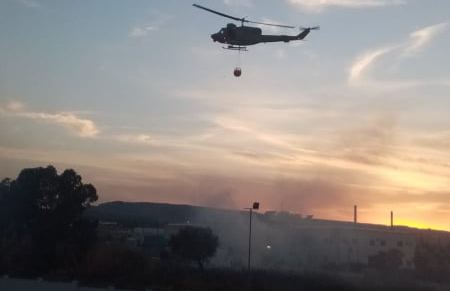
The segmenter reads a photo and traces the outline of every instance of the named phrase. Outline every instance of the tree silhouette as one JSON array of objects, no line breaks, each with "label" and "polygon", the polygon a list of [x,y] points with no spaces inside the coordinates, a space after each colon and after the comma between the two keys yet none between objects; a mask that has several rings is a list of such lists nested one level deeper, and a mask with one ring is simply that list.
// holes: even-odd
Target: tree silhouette
[{"label": "tree silhouette", "polygon": [[369,260],[368,264],[370,268],[371,267],[381,271],[391,271],[400,269],[402,266],[403,253],[400,250],[396,249],[391,249],[387,251],[381,251],[377,254],[372,256],[369,256]]},{"label": "tree silhouette", "polygon": [[183,228],[176,234],[170,237],[169,245],[173,253],[184,259],[191,261],[196,262],[201,270],[203,270],[204,263],[215,254],[218,246],[218,237],[214,234],[210,228],[196,227],[189,226]]},{"label": "tree silhouette", "polygon": [[[16,180],[4,179],[0,185],[0,196],[2,219],[0,238],[5,250],[5,242],[9,243],[9,252],[20,255],[27,253],[32,255],[25,260],[31,265],[27,266],[30,272],[41,273],[60,265],[69,261],[73,262],[85,251],[86,245],[93,237],[96,224],[83,220],[82,215],[83,211],[98,199],[96,189],[90,184],[82,184],[82,178],[73,170],[65,170],[60,176],[52,165],[45,168],[37,168],[23,169]],[[73,260],[67,260],[67,256],[72,256]]]},{"label": "tree silhouette", "polygon": [[439,240],[427,239],[423,237],[417,241],[414,260],[416,272],[421,277],[429,280],[450,282],[450,243],[448,242],[443,243]]}]

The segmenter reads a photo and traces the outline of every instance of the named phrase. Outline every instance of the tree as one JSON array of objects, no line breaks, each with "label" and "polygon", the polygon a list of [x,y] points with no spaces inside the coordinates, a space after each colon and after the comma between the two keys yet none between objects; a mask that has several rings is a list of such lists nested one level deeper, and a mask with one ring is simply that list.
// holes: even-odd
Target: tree
[{"label": "tree", "polygon": [[169,241],[169,245],[173,253],[186,260],[196,262],[202,271],[204,263],[215,254],[218,246],[218,237],[214,234],[210,228],[196,227],[189,226],[183,228],[176,234],[172,236]]},{"label": "tree", "polygon": [[6,200],[9,195],[9,192],[11,180],[7,178],[4,178],[0,183],[0,235],[4,230],[8,217],[7,213]]},{"label": "tree", "polygon": [[415,256],[414,260],[416,273],[423,279],[438,281],[443,281],[450,282],[450,242],[442,242],[439,240],[434,240],[430,237],[422,237],[417,240],[417,244],[415,250]]},{"label": "tree", "polygon": [[380,271],[392,271],[400,269],[402,265],[403,254],[400,250],[396,249],[391,249],[387,251],[381,251],[377,254],[369,257],[369,261],[368,263],[369,267],[375,268],[376,269]]},{"label": "tree", "polygon": [[[79,256],[82,251],[82,247],[86,245],[86,238],[91,237],[92,229],[96,224],[86,222],[82,217],[82,212],[98,199],[95,187],[90,184],[82,184],[82,178],[73,169],[65,170],[60,176],[52,165],[45,167],[22,169],[16,180],[4,179],[0,185],[0,199],[2,211],[6,217],[1,226],[0,238],[1,242],[14,238],[15,249],[17,254],[31,253],[32,257],[28,259],[31,271],[41,273],[55,267],[61,262],[61,257],[57,254],[74,255]],[[78,250],[74,250],[73,246],[77,246]]]}]

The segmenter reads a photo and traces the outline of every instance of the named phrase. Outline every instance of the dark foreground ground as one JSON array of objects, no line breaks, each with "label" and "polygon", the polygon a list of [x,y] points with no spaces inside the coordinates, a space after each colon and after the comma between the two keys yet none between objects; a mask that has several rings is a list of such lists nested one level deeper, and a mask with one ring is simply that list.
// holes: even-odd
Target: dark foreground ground
[{"label": "dark foreground ground", "polygon": [[347,275],[327,273],[307,273],[299,274],[271,271],[254,270],[249,278],[247,271],[239,271],[219,269],[209,269],[202,272],[195,268],[185,267],[161,266],[149,272],[131,274],[124,276],[117,274],[113,277],[85,277],[84,281],[100,286],[106,286],[101,282],[109,282],[109,286],[113,281],[115,286],[122,288],[131,288],[137,290],[145,290],[145,288],[152,288],[152,290],[168,290],[205,291],[209,290],[226,291],[232,290],[237,291],[243,290],[266,291],[272,290],[281,291],[317,291],[322,290],[345,291],[437,291],[450,290],[450,285],[442,283],[428,283],[417,279],[411,274],[401,274],[377,273],[353,275]]}]

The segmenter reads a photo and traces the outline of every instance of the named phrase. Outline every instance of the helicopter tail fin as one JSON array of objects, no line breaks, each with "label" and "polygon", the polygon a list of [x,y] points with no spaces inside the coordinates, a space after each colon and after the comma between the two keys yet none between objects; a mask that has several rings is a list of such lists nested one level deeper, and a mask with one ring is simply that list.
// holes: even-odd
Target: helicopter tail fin
[{"label": "helicopter tail fin", "polygon": [[312,30],[319,30],[320,28],[320,26],[317,26],[313,27],[305,27],[307,28],[301,27],[302,31],[300,33],[297,37],[298,40],[303,40],[311,31]]},{"label": "helicopter tail fin", "polygon": [[307,28],[302,31],[301,32],[298,36],[297,34],[297,39],[299,40],[303,40],[310,32],[310,30],[311,29]]}]

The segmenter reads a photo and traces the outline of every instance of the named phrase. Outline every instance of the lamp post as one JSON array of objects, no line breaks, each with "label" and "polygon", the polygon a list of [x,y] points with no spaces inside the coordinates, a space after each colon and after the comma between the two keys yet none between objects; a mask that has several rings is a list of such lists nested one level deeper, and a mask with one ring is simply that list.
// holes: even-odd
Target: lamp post
[{"label": "lamp post", "polygon": [[250,274],[251,268],[251,242],[252,224],[252,214],[253,210],[258,210],[259,208],[259,202],[254,202],[251,208],[246,208],[244,209],[249,210],[249,228],[248,247],[248,271]]}]

